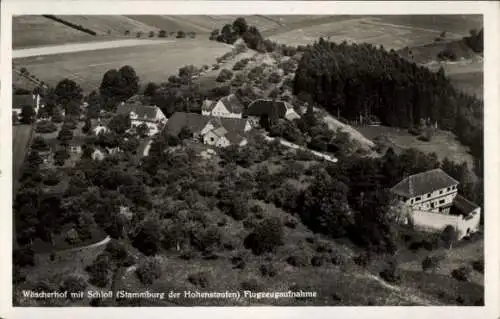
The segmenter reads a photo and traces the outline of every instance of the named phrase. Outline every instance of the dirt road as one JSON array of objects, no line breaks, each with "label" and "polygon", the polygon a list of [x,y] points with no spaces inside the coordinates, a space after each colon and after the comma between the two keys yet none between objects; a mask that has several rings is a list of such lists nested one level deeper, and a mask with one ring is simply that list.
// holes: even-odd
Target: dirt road
[{"label": "dirt road", "polygon": [[166,43],[175,42],[172,40],[160,40],[138,39],[128,39],[124,40],[119,40],[98,42],[76,43],[49,46],[14,50],[12,52],[12,59],[20,58],[24,58],[38,56],[53,55],[57,54],[78,52],[99,50],[126,47],[145,45],[163,44]]}]

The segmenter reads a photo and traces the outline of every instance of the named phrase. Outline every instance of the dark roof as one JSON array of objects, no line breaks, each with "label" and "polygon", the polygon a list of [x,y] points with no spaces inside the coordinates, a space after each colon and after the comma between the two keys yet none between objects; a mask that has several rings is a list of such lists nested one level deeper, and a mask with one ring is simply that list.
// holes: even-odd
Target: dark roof
[{"label": "dark roof", "polygon": [[222,102],[229,112],[234,113],[242,113],[244,108],[244,106],[238,97],[234,94],[231,94],[221,99],[220,102]]},{"label": "dark roof", "polygon": [[212,117],[208,117],[210,122],[211,123],[216,127],[220,126],[224,127],[227,131],[232,132],[239,132],[243,133],[248,120],[236,118],[226,118]]},{"label": "dark roof", "polygon": [[24,94],[22,95],[13,95],[12,106],[12,108],[22,108],[22,107],[27,105],[32,106],[34,106],[34,100],[32,94]]},{"label": "dark roof", "polygon": [[187,127],[194,133],[201,131],[203,129],[210,119],[210,117],[203,116],[196,113],[176,112],[168,119],[165,130],[171,134],[176,135],[180,132],[183,127]]},{"label": "dark roof", "polygon": [[157,107],[155,106],[148,106],[137,103],[126,103],[118,106],[117,113],[120,114],[129,114],[130,112],[134,112],[138,117],[139,119],[154,120],[156,117],[157,111]]},{"label": "dark roof", "polygon": [[243,136],[240,134],[235,132],[229,131],[225,136],[230,142],[232,144],[238,144],[242,141],[244,140],[244,136]]},{"label": "dark roof", "polygon": [[454,179],[447,174],[442,170],[443,169],[438,168],[431,170],[425,172],[409,176],[394,186],[391,190],[395,194],[403,196],[412,197],[428,193],[444,188],[460,183]]},{"label": "dark roof", "polygon": [[287,110],[291,105],[284,101],[278,100],[280,101],[274,101],[270,99],[258,99],[249,104],[246,115],[253,116],[271,115],[274,107],[276,114],[279,118],[284,118],[286,114]]},{"label": "dark roof", "polygon": [[462,196],[457,194],[457,195],[454,200],[453,205],[462,215],[467,215],[471,213],[474,210],[479,207],[479,206],[468,200]]}]

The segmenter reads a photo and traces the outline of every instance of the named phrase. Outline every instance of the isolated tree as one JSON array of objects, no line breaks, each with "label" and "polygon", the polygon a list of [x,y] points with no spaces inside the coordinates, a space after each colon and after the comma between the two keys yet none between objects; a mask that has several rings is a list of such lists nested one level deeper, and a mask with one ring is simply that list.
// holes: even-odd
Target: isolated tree
[{"label": "isolated tree", "polygon": [[156,91],[159,87],[156,83],[152,82],[149,82],[146,86],[145,90],[144,91],[144,95],[150,97],[154,95]]},{"label": "isolated tree", "polygon": [[44,151],[49,149],[49,147],[45,139],[41,136],[36,136],[33,140],[31,147],[34,150],[40,151]]},{"label": "isolated tree", "polygon": [[167,36],[167,32],[164,30],[160,30],[158,33],[158,37],[163,38],[165,38]]},{"label": "isolated tree", "polygon": [[155,36],[155,32],[154,31],[150,31],[148,36],[151,38]]},{"label": "isolated tree", "polygon": [[66,107],[70,101],[75,101],[80,102],[83,97],[83,90],[75,81],[68,79],[64,79],[58,83],[54,91],[55,99],[56,103],[64,107]]},{"label": "isolated tree", "polygon": [[232,29],[239,35],[243,35],[248,29],[248,25],[246,21],[243,17],[239,17],[233,22]]},{"label": "isolated tree", "polygon": [[180,30],[177,32],[176,38],[184,38],[186,37],[186,33],[184,31]]},{"label": "isolated tree", "polygon": [[54,157],[55,164],[60,166],[64,165],[65,162],[70,156],[66,148],[61,148],[55,152]]},{"label": "isolated tree", "polygon": [[132,241],[134,246],[147,256],[154,255],[158,252],[162,240],[162,236],[159,221],[152,219],[148,219],[143,222],[138,228],[138,230]]},{"label": "isolated tree", "polygon": [[100,93],[105,97],[114,99],[118,101],[124,101],[131,97],[137,93],[139,88],[139,79],[134,69],[130,66],[125,66],[117,70],[115,69],[109,70],[104,74],[103,79],[100,86]]},{"label": "isolated tree", "polygon": [[131,122],[130,117],[128,114],[118,114],[111,119],[108,125],[109,129],[114,132],[118,134],[122,134],[126,132],[131,126]]},{"label": "isolated tree", "polygon": [[25,124],[29,124],[33,123],[34,118],[36,114],[34,109],[33,106],[28,105],[24,105],[22,108],[20,116],[21,118],[21,123]]}]

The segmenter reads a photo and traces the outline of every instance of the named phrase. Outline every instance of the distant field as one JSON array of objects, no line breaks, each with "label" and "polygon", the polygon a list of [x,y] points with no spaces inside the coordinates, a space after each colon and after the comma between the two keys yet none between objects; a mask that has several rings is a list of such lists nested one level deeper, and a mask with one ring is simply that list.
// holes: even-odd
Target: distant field
[{"label": "distant field", "polygon": [[[169,33],[181,30],[188,32],[192,31],[198,33],[206,35],[214,29],[221,29],[225,24],[233,22],[238,16],[232,15],[219,15],[215,16],[205,15],[129,15],[125,16],[99,15],[65,15],[57,16],[73,23],[83,26],[96,32],[98,36],[92,36],[41,16],[18,16],[13,18],[13,48],[22,48],[56,44],[70,43],[87,41],[92,42],[124,37],[125,31],[130,31],[129,37],[135,37],[137,32],[143,32],[145,37],[147,32],[152,31],[164,30]],[[257,26],[263,33],[270,31],[274,33],[287,30],[298,24],[305,23],[309,25],[320,18],[327,22],[338,18],[338,16],[305,16],[301,15],[271,16],[250,15],[245,17],[248,24]]]},{"label": "distant field", "polygon": [[358,43],[366,42],[376,45],[382,45],[387,49],[398,49],[406,46],[417,45],[422,45],[431,41],[441,32],[437,30],[425,29],[403,25],[398,25],[387,23],[382,19],[371,17],[354,17],[349,19],[298,28],[292,31],[281,33],[271,37],[275,41],[292,45],[309,44],[315,42],[320,37],[339,43],[344,41]]},{"label": "distant field", "polygon": [[12,146],[13,148],[12,153],[13,177],[12,175],[13,187],[13,194],[17,190],[18,182],[20,177],[21,169],[23,163],[27,152],[28,143],[30,142],[32,127],[31,125],[16,125],[12,127]]},{"label": "distant field", "polygon": [[17,65],[26,67],[31,72],[50,85],[56,85],[61,79],[68,78],[74,80],[82,86],[87,92],[98,87],[105,72],[110,69],[128,65],[134,67],[143,84],[150,81],[159,82],[165,82],[171,74],[176,74],[180,67],[191,64],[198,66],[205,64],[210,65],[215,62],[216,57],[220,56],[229,51],[229,46],[218,42],[201,39],[185,39],[169,43],[91,51],[17,59],[14,61]]},{"label": "distant field", "polygon": [[440,160],[446,158],[460,163],[464,161],[468,163],[469,167],[473,168],[473,157],[468,153],[468,148],[460,144],[460,143],[451,132],[439,131],[435,133],[431,141],[429,142],[420,141],[414,136],[407,132],[407,130],[383,126],[366,126],[355,128],[366,137],[371,140],[374,140],[377,136],[384,135],[398,147],[403,149],[414,148],[425,153],[430,153],[435,152]]},{"label": "distant field", "polygon": [[12,29],[12,48],[22,48],[34,46],[50,45],[50,44],[74,42],[91,41],[95,41],[96,37],[87,34],[41,16],[30,15],[32,16],[13,16]]},{"label": "distant field", "polygon": [[439,67],[443,67],[445,73],[450,79],[457,89],[461,90],[469,94],[473,94],[482,99],[484,95],[484,83],[483,76],[484,74],[483,69],[484,67],[482,59],[473,58],[473,59],[455,62],[439,63],[436,62],[425,65],[432,70],[438,70]]},{"label": "distant field", "polygon": [[75,24],[93,30],[99,35],[107,35],[108,33],[112,35],[124,35],[125,31],[129,31],[132,35],[140,31],[144,32],[155,31],[159,29],[153,25],[149,25],[122,15],[60,15],[58,17]]},{"label": "distant field", "polygon": [[458,34],[463,36],[468,34],[470,30],[475,28],[480,29],[483,25],[483,19],[482,15],[457,15],[449,14],[447,15],[390,15],[376,16],[379,18],[388,23],[410,26],[449,32]]},{"label": "distant field", "polygon": [[483,99],[484,95],[484,87],[483,72],[469,72],[471,73],[453,74],[449,76],[451,81],[458,89],[463,91],[469,94],[474,95],[482,99]]}]

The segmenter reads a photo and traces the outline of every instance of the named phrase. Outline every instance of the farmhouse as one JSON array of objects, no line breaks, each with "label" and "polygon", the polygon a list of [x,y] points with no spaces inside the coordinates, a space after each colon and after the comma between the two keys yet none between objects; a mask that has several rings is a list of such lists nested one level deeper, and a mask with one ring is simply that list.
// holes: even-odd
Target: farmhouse
[{"label": "farmhouse", "polygon": [[148,134],[150,136],[154,135],[160,131],[162,126],[167,122],[167,119],[161,110],[156,106],[149,106],[143,105],[139,103],[123,103],[118,107],[117,114],[129,114],[131,121],[131,127],[137,127],[143,124],[147,125],[149,129]]},{"label": "farmhouse", "polygon": [[205,144],[220,147],[226,147],[230,145],[236,145],[243,146],[247,144],[245,133],[251,130],[251,125],[246,119],[224,118],[208,116],[203,116],[199,114],[193,113],[176,112],[170,117],[166,127],[167,132],[173,135],[178,135],[183,129],[187,129],[192,134],[194,139],[201,141]]},{"label": "farmhouse", "polygon": [[242,114],[244,109],[244,106],[237,96],[234,94],[230,94],[216,102],[209,100],[205,100],[202,105],[202,115],[206,116],[210,116],[228,118],[242,118]]},{"label": "farmhouse", "polygon": [[250,122],[254,126],[258,126],[261,117],[265,115],[269,117],[274,116],[280,119],[286,119],[290,121],[300,118],[300,115],[296,112],[291,104],[287,102],[283,101],[277,101],[270,99],[259,99],[252,102],[248,107],[245,113]]},{"label": "farmhouse", "polygon": [[408,215],[403,218],[404,223],[408,223],[421,230],[434,232],[443,230],[446,226],[451,225],[458,231],[460,239],[478,230],[480,222],[480,207],[469,201],[457,193],[459,182],[448,175],[440,168],[409,176],[394,186],[391,191],[397,200],[405,205],[408,209]]}]

